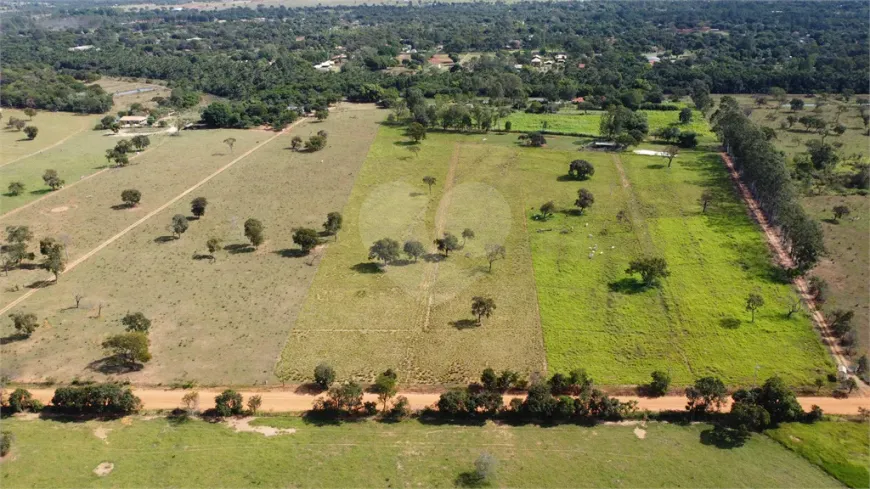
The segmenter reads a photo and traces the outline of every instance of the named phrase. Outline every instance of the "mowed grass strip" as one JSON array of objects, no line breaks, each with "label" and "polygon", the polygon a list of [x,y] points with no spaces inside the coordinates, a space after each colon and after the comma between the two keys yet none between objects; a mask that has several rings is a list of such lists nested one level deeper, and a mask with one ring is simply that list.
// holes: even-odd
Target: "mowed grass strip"
[{"label": "mowed grass strip", "polygon": [[[225,425],[196,420],[176,425],[163,419],[145,420],[135,417],[118,421],[75,423],[5,419],[4,428],[16,436],[11,457],[0,466],[4,487],[86,487],[110,485],[114,487],[287,487],[358,487],[389,486],[400,482],[423,487],[454,487],[460,474],[474,470],[474,461],[483,453],[491,454],[498,461],[493,484],[506,487],[600,487],[616,485],[630,487],[815,487],[843,487],[829,475],[765,436],[754,435],[743,447],[727,450],[700,442],[709,425],[681,426],[651,423],[644,427],[603,425],[590,428],[569,425],[555,427],[486,425],[482,426],[432,426],[414,420],[387,424],[364,422],[317,426],[292,417],[256,418],[251,424],[297,430],[293,433],[267,437],[257,433],[237,433]],[[112,471],[101,478],[93,473],[98,464],[112,463]],[[107,438],[98,439],[97,430]]]},{"label": "mowed grass strip", "polygon": [[[104,357],[99,344],[105,336],[123,331],[120,319],[128,312],[141,311],[152,320],[150,336],[153,358],[144,369],[124,376],[140,384],[165,384],[178,379],[194,380],[202,384],[231,384],[252,385],[275,381],[273,366],[316,269],[318,254],[301,258],[291,238],[295,227],[320,227],[328,212],[342,209],[383,112],[366,105],[355,110],[338,109],[323,123],[304,123],[263,146],[180,201],[128,233],[61,278],[59,283],[40,291],[16,307],[15,311],[35,312],[46,324],[28,340],[3,345],[4,372],[14,378],[29,379],[88,377],[100,378],[109,373],[93,362]],[[228,135],[216,133],[207,154],[220,153],[216,168],[239,156],[248,147],[275,134],[263,131],[236,131],[235,157],[220,141]],[[210,201],[203,219],[193,220],[181,239],[173,240],[167,228],[174,214],[190,215],[190,200],[201,195]],[[304,138],[323,129],[330,134],[326,149],[315,153],[292,152],[289,148],[292,137],[298,134]],[[249,247],[242,228],[247,218],[258,218],[265,226],[265,242],[256,250]],[[161,168],[164,179],[187,169],[183,144],[175,150],[174,164]],[[214,264],[206,256],[206,241],[213,236],[224,241]],[[81,309],[71,309],[76,292],[86,296]],[[210,174],[205,171],[176,194]],[[10,325],[3,323],[2,335],[11,334]],[[101,303],[103,316],[94,318]],[[105,213],[119,212],[106,207]]]},{"label": "mowed grass strip", "polygon": [[[648,381],[652,370],[670,371],[675,383],[685,385],[704,375],[716,375],[732,386],[752,383],[757,365],[761,376],[777,374],[796,385],[807,385],[833,368],[808,319],[799,313],[786,320],[787,303],[796,297],[788,285],[777,281],[761,231],[747,217],[744,206],[737,198],[716,155],[684,150],[669,170],[663,158],[628,154],[610,155],[599,153],[549,154],[543,149],[538,158],[528,161],[529,208],[552,199],[562,210],[571,211],[579,187],[590,189],[597,201],[582,217],[563,211],[547,222],[531,221],[529,228],[550,371],[566,372],[579,367],[586,368],[600,384],[640,384]],[[672,274],[659,287],[646,289],[624,273],[630,260],[642,256],[666,257]],[[565,180],[569,161],[577,157],[591,160],[597,173],[587,182]],[[753,324],[743,306],[748,292],[759,292],[767,302]],[[715,203],[703,214],[698,199],[705,188],[716,193]],[[615,216],[623,210],[627,218],[620,223]],[[621,165],[626,181],[618,172]]]},{"label": "mowed grass strip", "polygon": [[848,486],[854,488],[865,488],[870,486],[870,471],[867,464],[870,459],[870,439],[867,434],[870,429],[867,422],[829,421],[811,425],[796,423],[790,423],[773,430],[768,430],[766,434],[821,468]]},{"label": "mowed grass strip", "polygon": [[[478,377],[483,367],[508,368],[529,372],[545,369],[531,263],[524,227],[519,149],[512,144],[485,144],[487,136],[434,133],[421,143],[418,155],[408,151],[401,128],[383,127],[372,147],[345,212],[345,226],[337,242],[330,244],[299,318],[287,342],[277,373],[284,379],[299,381],[309,380],[317,363],[328,362],[336,368],[340,377],[368,380],[389,367],[397,370],[403,384],[462,383]],[[404,259],[383,268],[368,260],[368,249],[375,240],[386,237],[400,241],[419,240],[430,254],[415,263]],[[445,260],[439,257],[432,242],[440,230],[459,236],[468,227],[477,235]],[[493,297],[497,307],[493,316],[477,326],[470,311],[473,296]],[[496,262],[490,274],[485,256],[488,244],[502,244],[506,249],[506,259]],[[428,175],[438,179],[431,192],[421,179]]]}]

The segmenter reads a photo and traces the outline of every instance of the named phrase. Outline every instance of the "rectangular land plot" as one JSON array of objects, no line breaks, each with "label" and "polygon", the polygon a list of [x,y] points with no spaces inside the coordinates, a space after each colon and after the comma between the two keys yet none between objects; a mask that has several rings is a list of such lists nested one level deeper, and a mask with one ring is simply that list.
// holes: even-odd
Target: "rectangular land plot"
[{"label": "rectangular land plot", "polygon": [[[39,111],[31,120],[19,109],[3,108],[4,121],[3,127],[0,131],[0,167],[42,151],[61,143],[78,132],[88,130],[99,120],[99,116],[54,112],[47,112]],[[34,140],[28,140],[24,132],[6,128],[6,123],[12,118],[23,120],[29,125],[35,126],[40,130]],[[3,190],[4,194],[6,190],[4,186]]]},{"label": "rectangular land plot", "polygon": [[[234,159],[221,140],[232,134],[237,140],[234,158],[239,158],[258,143],[265,144],[178,201],[141,224],[60,278],[60,282],[39,291],[13,309],[36,313],[45,324],[29,339],[3,345],[3,372],[17,379],[95,377],[110,373],[99,361],[104,355],[99,344],[105,336],[124,331],[119,319],[128,312],[141,311],[152,320],[150,336],[153,359],[140,371],[121,373],[138,384],[168,383],[176,379],[192,379],[204,384],[256,384],[276,381],[272,369],[316,269],[320,250],[307,257],[299,257],[291,236],[296,227],[320,227],[329,211],[342,210],[357,173],[384,113],[370,105],[338,108],[325,123],[306,122],[266,143],[275,134],[267,131],[215,131],[204,155],[217,153],[215,169]],[[176,241],[166,229],[174,214],[190,215],[190,200],[201,195],[210,201],[204,218],[190,221],[190,228]],[[330,133],[326,148],[316,153],[293,152],[288,148],[295,134],[305,138],[319,130]],[[266,241],[256,250],[248,246],[242,227],[247,218],[257,218],[264,224]],[[166,178],[187,167],[187,156],[204,149],[177,147],[174,164],[159,168]],[[219,252],[214,263],[204,256],[208,238],[222,238],[225,250]],[[74,294],[82,291],[86,296],[81,309],[70,308]],[[2,335],[11,334],[11,327],[4,321]],[[212,172],[204,172],[187,186],[200,181]],[[99,304],[103,305],[101,318],[94,317]],[[105,213],[119,212],[106,208]]]},{"label": "rectangular land plot", "polygon": [[[816,377],[834,369],[808,318],[799,313],[785,319],[788,302],[796,298],[790,286],[777,280],[764,239],[733,191],[721,162],[715,154],[684,151],[668,169],[664,158],[629,154],[582,153],[576,157],[591,160],[597,171],[588,182],[557,182],[567,169],[567,162],[557,166],[538,164],[533,167],[538,176],[525,182],[546,182],[530,188],[528,195],[538,197],[526,207],[552,199],[563,209],[571,209],[578,188],[588,188],[595,196],[595,203],[582,217],[560,213],[547,222],[531,222],[529,229],[550,370],[566,372],[579,367],[586,368],[600,384],[640,384],[648,381],[652,370],[670,371],[675,383],[685,385],[704,375],[717,375],[730,385],[745,385],[754,382],[756,365],[761,377],[779,374],[792,384],[810,385]],[[624,272],[630,260],[643,255],[666,257],[671,274],[657,288],[644,288]],[[766,302],[753,323],[744,308],[748,292],[759,292]],[[703,214],[698,198],[705,189],[715,193],[714,201]],[[544,228],[581,230],[565,234],[535,232]],[[620,221],[616,215],[623,210],[627,218]]]},{"label": "rectangular land plot", "polygon": [[[510,368],[527,373],[546,370],[524,217],[521,160],[522,150],[502,137],[433,133],[419,145],[419,154],[409,151],[400,128],[382,127],[355,186],[344,216],[344,228],[336,242],[331,243],[277,368],[280,377],[294,381],[310,380],[315,366],[322,361],[334,365],[340,377],[369,381],[386,368],[396,369],[402,382],[408,384],[453,384],[476,379],[485,367]],[[419,240],[428,252],[416,262],[403,259],[383,267],[367,259],[372,242],[385,237],[399,241]],[[458,236],[468,227],[476,234],[446,259],[437,254],[432,241],[446,231]],[[493,315],[477,326],[470,311],[473,296],[493,297],[497,307]],[[506,250],[506,259],[495,262],[490,273],[484,250],[490,244],[502,244]],[[437,179],[430,192],[422,178],[428,175]],[[486,143],[487,139],[500,140],[497,144]]]}]

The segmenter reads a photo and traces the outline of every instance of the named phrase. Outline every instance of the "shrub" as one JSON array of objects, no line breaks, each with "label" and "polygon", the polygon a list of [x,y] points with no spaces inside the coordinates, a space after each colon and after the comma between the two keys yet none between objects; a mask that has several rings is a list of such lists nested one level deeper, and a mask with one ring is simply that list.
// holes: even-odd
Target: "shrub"
[{"label": "shrub", "polygon": [[649,385],[649,390],[651,395],[662,396],[666,394],[670,383],[671,379],[669,374],[661,371],[655,371],[651,373],[652,380]]},{"label": "shrub", "polygon": [[13,436],[11,432],[7,431],[2,431],[0,434],[0,456],[5,456],[10,452],[13,440]]},{"label": "shrub", "polygon": [[335,381],[336,374],[333,368],[327,364],[321,363],[315,367],[314,376],[315,381],[321,388],[326,389]]},{"label": "shrub", "polygon": [[132,394],[131,388],[115,383],[106,383],[81,386],[61,387],[56,390],[51,402],[54,408],[62,412],[82,414],[101,414],[122,415],[138,411],[141,407],[141,400]]},{"label": "shrub", "polygon": [[215,397],[215,409],[218,415],[224,417],[242,414],[243,408],[243,399],[240,393],[233,390],[225,390],[219,395]]},{"label": "shrub", "polygon": [[32,395],[30,392],[22,388],[18,388],[10,394],[8,400],[9,409],[14,413],[27,411],[31,408],[33,400]]}]

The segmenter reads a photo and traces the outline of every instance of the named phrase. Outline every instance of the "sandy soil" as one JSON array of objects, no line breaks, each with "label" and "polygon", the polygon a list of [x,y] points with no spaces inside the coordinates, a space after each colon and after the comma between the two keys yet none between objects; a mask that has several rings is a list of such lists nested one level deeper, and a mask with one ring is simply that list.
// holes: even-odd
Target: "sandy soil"
[{"label": "sandy soil", "polygon": [[96,467],[93,471],[98,476],[102,477],[106,476],[111,473],[114,468],[114,464],[110,462],[103,462]]}]

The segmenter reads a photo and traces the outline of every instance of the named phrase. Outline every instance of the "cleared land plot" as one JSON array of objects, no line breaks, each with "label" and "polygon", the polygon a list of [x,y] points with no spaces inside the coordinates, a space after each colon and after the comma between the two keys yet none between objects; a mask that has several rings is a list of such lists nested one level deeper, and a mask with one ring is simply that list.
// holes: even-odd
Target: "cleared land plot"
[{"label": "cleared land plot", "polygon": [[[652,370],[670,371],[676,384],[687,384],[704,375],[717,375],[730,385],[753,383],[756,364],[762,376],[779,374],[792,384],[809,385],[815,377],[833,368],[808,319],[800,314],[785,319],[786,303],[796,297],[789,285],[777,282],[764,239],[736,196],[717,154],[683,151],[668,170],[664,158],[626,154],[578,153],[549,153],[545,150],[529,153],[526,159],[527,208],[536,208],[551,199],[563,210],[547,222],[530,221],[529,228],[549,370],[565,372],[578,367],[586,368],[600,384],[636,384],[648,382]],[[657,288],[643,288],[624,272],[631,260],[642,255],[666,257],[672,275]],[[578,157],[589,159],[597,169],[590,181],[578,182],[565,179],[569,161]],[[577,189],[587,188],[595,195],[595,204],[582,216],[571,215]],[[748,292],[759,292],[767,302],[752,324],[744,306]],[[698,199],[705,188],[715,193],[715,203],[703,214]],[[628,218],[620,223],[615,216],[623,210]]]},{"label": "cleared land plot", "polygon": [[[116,109],[124,109],[135,103],[139,103],[146,107],[152,108],[156,107],[156,103],[152,102],[153,97],[168,97],[172,91],[165,86],[138,80],[130,80],[107,77],[105,77],[95,82],[109,93],[114,95],[113,99]],[[148,91],[143,91],[136,93],[128,93],[145,88]]]},{"label": "cleared land plot", "polygon": [[867,434],[870,427],[866,422],[831,421],[809,425],[797,423],[786,424],[777,429],[767,431],[766,434],[818,466],[848,486],[854,488],[865,488],[870,486],[870,471],[868,471],[868,460],[870,460],[870,439]]},{"label": "cleared land plot", "polygon": [[[289,337],[277,371],[280,377],[296,381],[310,380],[315,366],[324,361],[336,367],[339,377],[368,380],[389,367],[397,370],[403,384],[462,383],[476,378],[485,367],[510,368],[525,372],[544,371],[545,365],[531,263],[525,229],[522,160],[525,151],[513,144],[515,137],[448,134],[431,134],[421,144],[418,156],[409,151],[400,128],[382,127],[359,177],[344,214],[344,228],[337,242],[330,244],[303,309]],[[402,260],[383,268],[368,259],[368,250],[374,241],[386,237],[400,241],[418,239],[429,253],[417,262]],[[437,254],[432,241],[446,231],[459,236],[466,227],[472,229],[476,236],[444,260]],[[478,327],[470,312],[473,295],[492,297],[498,309]],[[484,248],[493,243],[506,247],[506,259],[495,262],[490,274]],[[438,179],[430,192],[422,178],[427,175]]]},{"label": "cleared land plot", "polygon": [[[364,487],[404,484],[423,487],[453,487],[461,473],[472,471],[476,459],[485,452],[499,460],[493,485],[508,487],[605,487],[674,487],[688,484],[694,487],[843,487],[824,472],[765,436],[753,436],[744,447],[727,450],[704,443],[708,425],[681,426],[651,423],[644,427],[604,425],[587,428],[575,426],[542,427],[532,426],[434,426],[414,421],[389,424],[366,422],[326,426],[308,424],[298,418],[257,418],[251,424],[296,430],[291,433],[267,437],[259,433],[237,432],[225,425],[195,421],[174,425],[163,419],[128,418],[120,421],[76,423],[6,419],[3,426],[16,436],[11,458],[0,465],[5,487],[85,487],[109,485],[115,487],[247,487],[254,485],[270,487]],[[113,464],[113,471],[101,478],[93,470],[105,462]],[[643,440],[636,435],[637,428],[646,432]]]},{"label": "cleared land plot", "polygon": [[[4,372],[15,378],[32,379],[101,376],[102,364],[89,364],[104,357],[98,343],[107,335],[123,331],[119,319],[128,311],[141,311],[153,321],[150,335],[153,360],[141,371],[128,374],[137,383],[166,383],[176,379],[191,379],[204,383],[252,384],[275,381],[272,369],[316,268],[317,256],[299,257],[291,238],[294,227],[319,227],[328,212],[342,209],[382,113],[367,105],[360,110],[336,109],[328,121],[319,124],[306,122],[258,149],[175,204],[151,218],[62,277],[60,282],[34,294],[15,309],[34,312],[51,326],[40,328],[30,340],[11,343],[3,347]],[[246,149],[273,136],[270,132],[255,131],[216,131],[205,152],[215,163],[178,190],[176,194],[243,154]],[[173,214],[190,215],[189,201],[200,195],[210,200],[205,218],[190,222],[190,227],[180,240],[173,240],[166,228]],[[292,137],[298,133],[304,138],[322,128],[331,134],[326,149],[316,153],[296,153],[288,149]],[[247,218],[258,218],[264,223],[266,242],[253,251],[241,230]],[[188,170],[187,158],[196,154],[196,148],[176,148],[174,161],[163,169],[163,178],[171,179]],[[103,303],[102,316],[96,319],[92,309],[69,309],[71,299],[76,292],[84,292],[91,308]],[[204,257],[207,238],[222,238],[225,246],[214,264]],[[220,141],[228,135],[236,136],[235,158]],[[4,321],[2,334],[10,334],[9,325]],[[104,208],[104,215],[124,211]]]},{"label": "cleared land plot", "polygon": [[[3,108],[4,121],[3,128],[0,132],[0,167],[43,151],[58,144],[80,131],[89,129],[97,120],[95,116],[84,116],[67,113],[49,112],[38,112],[31,121],[22,111],[15,109]],[[28,125],[36,126],[40,130],[35,140],[28,140],[24,132],[5,128],[5,122],[13,117],[26,121]],[[1,190],[4,194],[7,188],[4,186]]]}]

